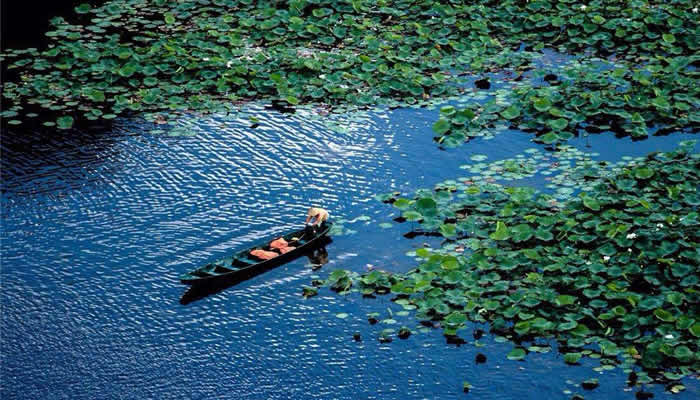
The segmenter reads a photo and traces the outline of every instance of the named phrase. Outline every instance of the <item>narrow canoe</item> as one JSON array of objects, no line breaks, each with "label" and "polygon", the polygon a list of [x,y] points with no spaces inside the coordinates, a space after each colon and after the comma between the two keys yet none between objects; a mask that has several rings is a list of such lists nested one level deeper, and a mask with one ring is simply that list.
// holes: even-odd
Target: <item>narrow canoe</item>
[{"label": "narrow canoe", "polygon": [[[218,280],[225,277],[230,278],[240,275],[254,274],[257,270],[264,271],[283,264],[295,258],[316,246],[328,233],[333,224],[324,222],[313,237],[305,237],[304,228],[284,235],[279,235],[257,243],[230,256],[205,265],[180,276],[181,282],[187,284],[203,283]],[[281,236],[296,249],[267,260],[262,260],[250,255],[251,251],[257,249],[266,249],[269,243]]]}]

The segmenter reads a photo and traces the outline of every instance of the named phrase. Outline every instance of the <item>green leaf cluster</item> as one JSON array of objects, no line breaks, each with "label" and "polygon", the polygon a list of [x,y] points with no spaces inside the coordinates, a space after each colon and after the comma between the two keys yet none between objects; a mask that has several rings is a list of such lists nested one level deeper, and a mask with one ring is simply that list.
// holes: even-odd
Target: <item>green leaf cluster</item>
[{"label": "green leaf cluster", "polygon": [[[551,196],[526,188],[510,188],[495,184],[454,185],[458,189],[443,198],[444,186],[432,191],[419,190],[413,198],[403,198],[403,208],[415,209],[429,205],[431,216],[419,219],[422,231],[443,232],[448,219],[456,231],[441,248],[415,251],[420,264],[405,274],[392,274],[375,271],[355,278],[363,294],[392,293],[396,302],[415,308],[416,319],[440,323],[446,337],[457,336],[469,321],[490,323],[492,332],[518,344],[536,338],[555,338],[559,343],[566,363],[575,364],[584,356],[603,358],[606,365],[618,365],[627,369],[638,364],[645,379],[663,381],[671,374],[679,378],[700,371],[700,269],[700,222],[698,215],[700,176],[700,156],[688,152],[694,143],[684,143],[676,152],[655,153],[615,170],[614,174],[597,180],[595,186],[555,207]],[[524,358],[528,350],[518,346],[507,357],[515,361]],[[454,241],[469,251],[456,252]]]}]

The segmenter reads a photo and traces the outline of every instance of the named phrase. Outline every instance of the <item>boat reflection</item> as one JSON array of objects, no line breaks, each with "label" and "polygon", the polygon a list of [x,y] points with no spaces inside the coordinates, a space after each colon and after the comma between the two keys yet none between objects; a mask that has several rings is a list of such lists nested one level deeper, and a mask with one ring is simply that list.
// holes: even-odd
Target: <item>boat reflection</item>
[{"label": "boat reflection", "polygon": [[306,255],[313,270],[320,269],[324,265],[328,263],[328,253],[324,245],[308,253]]},{"label": "boat reflection", "polygon": [[[188,290],[184,293],[180,300],[180,304],[185,305],[222,291],[230,287],[264,273],[272,269],[276,268],[276,266],[272,266],[264,269],[259,269],[234,275],[230,277],[224,276],[211,282],[191,285]],[[310,249],[307,252],[301,253],[295,259],[303,256],[307,257],[312,269],[316,270],[320,268],[328,262],[328,253],[325,246],[333,241],[326,237],[324,241],[320,243],[318,247]]]}]

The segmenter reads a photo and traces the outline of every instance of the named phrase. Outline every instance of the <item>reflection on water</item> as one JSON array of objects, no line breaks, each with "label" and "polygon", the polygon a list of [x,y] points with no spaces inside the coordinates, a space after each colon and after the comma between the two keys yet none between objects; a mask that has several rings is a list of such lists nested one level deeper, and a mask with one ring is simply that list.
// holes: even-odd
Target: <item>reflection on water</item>
[{"label": "reflection on water", "polygon": [[[112,131],[45,134],[22,131],[5,132],[2,142],[2,291],[0,297],[2,325],[0,398],[89,398],[378,399],[463,398],[462,381],[474,384],[469,396],[482,399],[561,398],[564,390],[581,391],[572,385],[595,375],[602,385],[585,397],[602,399],[634,396],[620,391],[627,377],[619,372],[593,373],[594,360],[586,360],[583,367],[565,367],[556,353],[530,356],[522,364],[504,359],[511,345],[495,342],[490,335],[456,349],[437,332],[421,333],[411,315],[403,316],[386,295],[367,300],[358,295],[340,296],[321,289],[318,296],[304,300],[300,288],[338,268],[364,272],[368,267],[401,272],[416,266],[414,260],[404,254],[436,238],[421,236],[406,240],[406,224],[385,229],[378,225],[399,215],[390,207],[373,200],[374,194],[395,191],[409,192],[460,175],[459,166],[475,154],[485,154],[492,160],[513,156],[532,145],[529,135],[509,129],[489,140],[477,139],[462,148],[442,152],[433,144],[431,127],[438,111],[425,109],[395,109],[322,119],[311,110],[291,115],[255,108],[236,115],[179,121],[189,135],[177,137],[145,134],[153,126],[137,121],[119,120]],[[322,250],[218,291],[183,292],[178,275],[255,240],[289,231],[303,224],[307,207],[313,204],[329,209],[334,220],[347,219],[352,235],[336,237]],[[655,138],[639,143],[598,134],[589,141],[602,160],[674,148],[674,142],[690,135]],[[382,345],[375,339],[386,324],[368,325],[366,313],[392,308],[395,320],[417,332],[409,338]],[[697,398],[698,384],[688,381],[687,390],[675,399]],[[478,366],[473,363],[477,352],[484,353],[489,361]],[[362,342],[351,340],[355,331],[361,333]],[[663,388],[654,388],[654,393],[661,397]],[[326,263],[319,271],[309,268]]]},{"label": "reflection on water", "polygon": [[315,270],[320,268],[324,265],[328,263],[328,253],[324,245],[310,253],[306,256],[308,257],[310,266]]}]

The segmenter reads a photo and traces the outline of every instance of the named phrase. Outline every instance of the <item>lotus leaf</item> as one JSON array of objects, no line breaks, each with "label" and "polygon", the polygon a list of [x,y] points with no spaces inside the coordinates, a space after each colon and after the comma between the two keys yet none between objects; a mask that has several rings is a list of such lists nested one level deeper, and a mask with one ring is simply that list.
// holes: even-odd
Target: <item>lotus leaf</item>
[{"label": "lotus leaf", "polygon": [[582,354],[578,352],[574,353],[568,353],[564,355],[564,361],[568,364],[574,364],[578,363],[582,356]]},{"label": "lotus leaf", "polygon": [[506,240],[510,238],[510,231],[506,225],[501,221],[497,221],[496,226],[496,231],[491,234],[490,235],[491,238],[495,240]]},{"label": "lotus leaf", "polygon": [[72,127],[74,122],[74,119],[70,116],[65,116],[57,118],[56,123],[57,127],[60,129],[68,129]]},{"label": "lotus leaf", "polygon": [[521,360],[525,358],[526,354],[526,353],[525,349],[521,348],[516,348],[512,350],[512,351],[508,353],[507,358],[511,360]]}]

